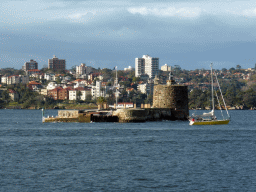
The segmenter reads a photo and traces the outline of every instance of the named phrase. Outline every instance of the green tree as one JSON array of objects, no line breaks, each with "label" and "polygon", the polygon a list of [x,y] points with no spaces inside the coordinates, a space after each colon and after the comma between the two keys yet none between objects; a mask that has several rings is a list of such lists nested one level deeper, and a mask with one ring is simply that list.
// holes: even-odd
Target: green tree
[{"label": "green tree", "polygon": [[59,75],[56,80],[57,85],[58,84],[61,84],[61,80]]},{"label": "green tree", "polygon": [[153,102],[153,96],[154,95],[151,94],[147,95],[147,97],[144,101],[145,104],[151,104],[152,106]]},{"label": "green tree", "polygon": [[0,100],[0,109],[5,107],[6,105],[6,104],[1,98]]},{"label": "green tree", "polygon": [[232,74],[236,71],[235,68],[233,68],[233,67],[229,69],[230,73]]},{"label": "green tree", "polygon": [[106,99],[103,97],[98,97],[97,100],[97,104],[102,104],[106,102]]},{"label": "green tree", "polygon": [[78,91],[77,94],[77,101],[80,101],[81,99],[82,94],[81,91]]},{"label": "green tree", "polygon": [[251,88],[247,90],[244,95],[243,100],[245,105],[249,108],[256,107],[256,91]]},{"label": "green tree", "polygon": [[133,77],[132,80],[132,82],[136,82],[140,81],[140,77]]},{"label": "green tree", "polygon": [[103,76],[103,81],[106,81],[112,78],[112,70],[107,68],[105,68],[101,70],[101,72]]},{"label": "green tree", "polygon": [[11,99],[7,90],[4,90],[2,93],[2,100],[6,103],[8,104],[9,103]]}]

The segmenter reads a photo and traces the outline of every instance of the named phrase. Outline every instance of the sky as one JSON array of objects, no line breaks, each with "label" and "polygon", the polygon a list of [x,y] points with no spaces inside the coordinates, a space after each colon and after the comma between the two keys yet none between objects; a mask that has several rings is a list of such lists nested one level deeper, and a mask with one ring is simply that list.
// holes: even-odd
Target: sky
[{"label": "sky", "polygon": [[39,69],[47,66],[49,61],[54,55],[60,59],[66,59],[67,70],[82,63],[97,68],[108,68],[113,69],[116,65],[119,71],[128,66],[135,67],[135,58],[141,58],[144,54],[159,58],[159,66],[166,64],[170,66],[178,65],[183,69],[191,70],[198,69],[210,69],[210,62],[217,69],[236,67],[240,64],[242,68],[250,68],[255,67],[256,59],[256,1],[246,0],[241,1],[223,0],[165,0],[159,1],[147,0],[143,1],[125,0],[107,1],[71,0],[0,0],[0,68],[12,67],[20,70],[23,64],[31,59],[38,61]]}]

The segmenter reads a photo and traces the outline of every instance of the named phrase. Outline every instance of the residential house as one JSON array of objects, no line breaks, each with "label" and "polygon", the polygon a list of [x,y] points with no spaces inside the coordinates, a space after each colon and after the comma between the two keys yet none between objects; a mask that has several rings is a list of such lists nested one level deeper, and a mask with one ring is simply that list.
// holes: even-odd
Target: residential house
[{"label": "residential house", "polygon": [[39,83],[34,81],[30,81],[28,84],[29,89],[33,90],[34,91],[39,91],[42,87],[41,83]]},{"label": "residential house", "polygon": [[48,94],[48,90],[46,89],[41,89],[40,92],[41,95],[43,95],[47,96]]},{"label": "residential house", "polygon": [[138,84],[137,89],[139,91],[144,94],[152,94],[153,96],[154,84],[152,83],[144,83],[142,84]]},{"label": "residential house", "polygon": [[8,77],[9,76],[5,75],[1,77],[1,83],[3,84],[7,84],[8,78]]},{"label": "residential house", "polygon": [[124,68],[124,71],[133,71],[135,69],[130,66],[127,67],[129,68]]},{"label": "residential house", "polygon": [[11,89],[9,89],[8,92],[10,97],[12,101],[17,101],[15,100],[19,99],[19,94],[15,91]]},{"label": "residential house", "polygon": [[56,88],[57,86],[58,85],[54,82],[49,82],[46,88],[47,90],[51,90]]},{"label": "residential house", "polygon": [[44,75],[44,79],[48,80],[46,81],[51,81],[55,80],[55,74],[49,74],[45,73]]}]

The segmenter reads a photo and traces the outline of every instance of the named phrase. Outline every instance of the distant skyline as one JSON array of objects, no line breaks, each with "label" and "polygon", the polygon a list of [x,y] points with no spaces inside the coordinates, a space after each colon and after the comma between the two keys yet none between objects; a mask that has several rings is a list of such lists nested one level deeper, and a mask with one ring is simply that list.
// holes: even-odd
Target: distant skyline
[{"label": "distant skyline", "polygon": [[178,65],[183,69],[210,69],[210,63],[213,63],[213,67],[218,69],[235,67],[239,64],[243,68],[250,68],[255,67],[256,59],[255,51],[256,39],[256,2],[249,0],[238,1],[224,0],[191,0],[155,1],[149,0],[145,1],[123,0],[114,1],[52,0],[23,0],[13,1],[1,0],[0,5],[1,9],[0,16],[0,68],[13,67],[20,70],[23,64],[33,58],[38,63],[38,67],[48,66],[48,60],[55,55],[60,59],[66,59],[67,70],[82,63],[97,68],[112,68],[117,65],[119,70],[129,66],[135,67],[135,59],[147,54],[159,58],[159,66],[166,64],[171,66]]}]

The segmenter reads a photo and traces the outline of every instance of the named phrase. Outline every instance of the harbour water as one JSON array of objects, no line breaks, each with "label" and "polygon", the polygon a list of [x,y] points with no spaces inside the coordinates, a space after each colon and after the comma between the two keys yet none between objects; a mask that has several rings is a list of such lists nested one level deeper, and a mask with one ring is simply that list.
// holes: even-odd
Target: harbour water
[{"label": "harbour water", "polygon": [[[0,110],[0,191],[94,191],[200,191],[256,191],[256,111],[230,111],[232,119],[229,125],[205,126],[189,126],[189,122],[179,121],[172,121],[137,123],[41,123],[41,110]],[[46,115],[57,115],[57,110],[46,110]],[[196,111],[200,113],[204,111]]]}]

